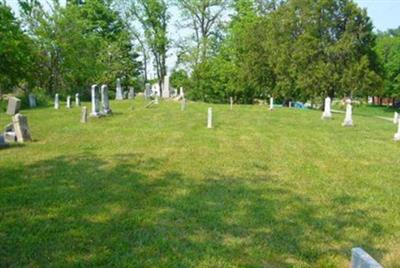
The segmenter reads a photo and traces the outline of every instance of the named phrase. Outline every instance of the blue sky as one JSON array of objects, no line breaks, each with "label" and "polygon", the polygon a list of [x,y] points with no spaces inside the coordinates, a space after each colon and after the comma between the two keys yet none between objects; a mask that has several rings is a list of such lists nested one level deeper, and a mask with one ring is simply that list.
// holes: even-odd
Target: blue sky
[{"label": "blue sky", "polygon": [[[367,8],[368,13],[372,20],[376,29],[383,31],[392,28],[397,28],[400,24],[400,0],[356,0],[354,1],[364,8]],[[5,1],[15,9],[17,9],[18,4],[18,0],[7,0]],[[61,0],[61,2],[65,2],[65,0]],[[41,1],[46,2],[45,0]]]}]

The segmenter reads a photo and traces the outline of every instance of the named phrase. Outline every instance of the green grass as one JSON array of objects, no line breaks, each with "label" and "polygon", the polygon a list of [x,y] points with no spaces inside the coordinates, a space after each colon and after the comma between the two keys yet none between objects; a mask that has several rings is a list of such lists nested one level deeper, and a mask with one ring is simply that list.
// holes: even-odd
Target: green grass
[{"label": "green grass", "polygon": [[[181,113],[179,103],[167,102],[145,110],[143,100],[112,102],[114,116],[91,120],[86,124],[80,124],[80,109],[63,109],[42,108],[22,111],[28,118],[34,142],[0,150],[0,266],[65,266],[207,267],[348,267],[351,247],[361,246],[387,267],[400,267],[400,145],[392,141],[397,126],[386,121],[355,115],[355,128],[341,128],[343,115],[335,114],[332,121],[321,121],[321,112],[281,108],[270,113],[265,106],[235,106],[231,112],[228,105],[189,103],[187,111]],[[205,129],[208,105],[214,109],[215,129]],[[0,126],[10,121],[8,116],[0,114]]]}]

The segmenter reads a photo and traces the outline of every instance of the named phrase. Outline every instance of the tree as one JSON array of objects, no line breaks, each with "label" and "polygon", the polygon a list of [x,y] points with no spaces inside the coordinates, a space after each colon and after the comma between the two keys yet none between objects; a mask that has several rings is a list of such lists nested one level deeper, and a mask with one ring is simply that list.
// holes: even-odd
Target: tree
[{"label": "tree", "polygon": [[2,2],[0,2],[0,80],[0,98],[2,93],[11,91],[14,87],[18,86],[22,82],[33,82],[32,68],[35,62],[34,47],[33,43],[30,39],[21,29],[20,24],[14,16],[9,7]]},{"label": "tree", "polygon": [[166,61],[169,42],[167,35],[167,27],[169,19],[169,16],[167,12],[167,3],[163,0],[142,0],[132,1],[126,0],[130,5],[130,10],[133,16],[138,20],[142,27],[147,44],[151,51],[154,58],[157,75],[162,95],[162,81],[167,72]]}]

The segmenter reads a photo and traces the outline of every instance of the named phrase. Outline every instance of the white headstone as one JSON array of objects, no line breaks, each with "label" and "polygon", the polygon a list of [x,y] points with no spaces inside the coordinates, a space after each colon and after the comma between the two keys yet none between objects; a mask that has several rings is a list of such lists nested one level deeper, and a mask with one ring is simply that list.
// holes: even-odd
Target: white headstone
[{"label": "white headstone", "polygon": [[273,110],[274,108],[274,101],[273,97],[270,97],[270,101],[269,110]]},{"label": "white headstone", "polygon": [[233,110],[233,99],[234,98],[230,97],[230,110]]},{"label": "white headstone", "polygon": [[88,116],[87,107],[85,106],[83,107],[82,108],[81,119],[81,123],[87,123]]},{"label": "white headstone", "polygon": [[91,116],[96,117],[100,116],[101,115],[100,112],[98,91],[98,87],[95,83],[91,88],[91,99],[92,109]]},{"label": "white headstone", "polygon": [[354,248],[352,249],[351,268],[384,268],[366,252],[361,248]]},{"label": "white headstone", "polygon": [[121,83],[119,78],[118,77],[116,84],[116,100],[123,100],[123,93]]},{"label": "white headstone", "polygon": [[179,97],[184,98],[185,96],[184,95],[184,91],[183,87],[180,87]]},{"label": "white headstone", "polygon": [[331,99],[332,98],[328,97],[326,99],[325,97],[324,110],[324,111],[322,115],[322,119],[330,119],[332,118],[331,107]]},{"label": "white headstone", "polygon": [[60,105],[59,98],[59,94],[55,94],[55,100],[54,107],[55,109],[59,109]]},{"label": "white headstone", "polygon": [[170,96],[170,86],[169,77],[167,74],[164,78],[164,81],[162,89],[162,97],[165,98],[169,98]]},{"label": "white headstone", "polygon": [[102,113],[105,114],[111,114],[112,112],[110,108],[108,92],[108,86],[104,84],[101,87],[101,95]]},{"label": "white headstone", "polygon": [[398,112],[395,112],[394,114],[393,123],[396,124],[397,124],[399,120],[399,116]]},{"label": "white headstone", "polygon": [[148,83],[146,83],[145,86],[145,91],[144,93],[145,99],[149,98],[151,95],[151,85]]},{"label": "white headstone", "polygon": [[289,101],[289,108],[292,108],[292,103],[293,102]]},{"label": "white headstone", "polygon": [[80,102],[79,93],[76,93],[75,96],[75,104],[77,107],[80,106]]},{"label": "white headstone", "polygon": [[348,99],[346,101],[346,112],[344,122],[343,121],[342,126],[348,127],[352,127],[353,126],[352,113],[352,108],[351,101],[352,100]]},{"label": "white headstone", "polygon": [[66,105],[67,108],[71,108],[71,97],[69,96],[67,96],[67,100]]},{"label": "white headstone", "polygon": [[394,140],[396,141],[400,141],[400,120],[398,120],[398,130],[396,134],[394,136]]},{"label": "white headstone", "polygon": [[30,93],[28,97],[29,101],[29,104],[30,108],[33,108],[37,106],[36,99],[35,95],[32,93]]},{"label": "white headstone", "polygon": [[207,124],[207,128],[212,128],[212,108],[210,107],[209,106],[208,111]]}]

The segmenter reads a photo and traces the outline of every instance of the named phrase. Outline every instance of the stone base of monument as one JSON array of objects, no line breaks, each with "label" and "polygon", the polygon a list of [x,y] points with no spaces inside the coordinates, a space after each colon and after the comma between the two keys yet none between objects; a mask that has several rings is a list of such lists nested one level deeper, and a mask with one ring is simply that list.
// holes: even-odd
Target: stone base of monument
[{"label": "stone base of monument", "polygon": [[17,137],[15,132],[13,131],[8,131],[4,133],[4,139],[6,143],[10,143],[17,142]]},{"label": "stone base of monument", "polygon": [[353,127],[354,125],[353,126],[353,121],[351,120],[347,120],[343,122],[342,125],[342,126],[347,127]]},{"label": "stone base of monument", "polygon": [[112,114],[112,110],[110,109],[106,109],[108,110],[104,110],[102,113],[102,115],[107,116],[107,115],[111,115]]},{"label": "stone base of monument", "polygon": [[331,114],[327,114],[323,113],[322,117],[320,118],[324,120],[328,120],[332,119],[332,115]]}]

